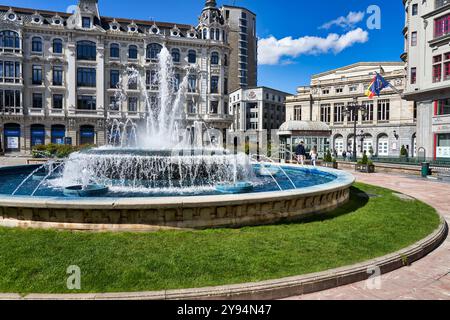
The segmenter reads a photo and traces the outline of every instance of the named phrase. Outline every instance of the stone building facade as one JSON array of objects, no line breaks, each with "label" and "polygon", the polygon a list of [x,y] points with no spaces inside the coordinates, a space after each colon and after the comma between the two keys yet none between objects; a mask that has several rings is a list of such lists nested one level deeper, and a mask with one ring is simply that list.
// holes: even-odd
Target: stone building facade
[{"label": "stone building facade", "polygon": [[[229,114],[228,98],[232,53],[239,44],[231,42],[229,35],[230,28],[223,14],[224,8],[218,8],[215,0],[207,0],[197,26],[158,22],[102,17],[98,11],[98,0],[80,0],[74,14],[20,8],[0,7],[0,151],[28,153],[34,145],[53,143],[90,144],[103,145],[107,141],[108,119],[122,118],[143,119],[145,112],[145,101],[137,88],[131,86],[127,88],[127,100],[118,109],[115,99],[118,81],[128,67],[135,67],[146,80],[150,96],[156,96],[158,89],[152,86],[153,71],[156,67],[159,53],[164,45],[171,52],[178,78],[182,80],[188,67],[197,70],[197,74],[190,78],[185,108],[188,121],[204,121],[211,129],[226,130],[231,126],[233,117]],[[122,81],[128,84],[126,75]]]},{"label": "stone building facade", "polygon": [[230,107],[229,113],[235,117],[231,129],[232,131],[265,130],[269,131],[278,129],[285,121],[286,117],[286,113],[285,102],[286,98],[289,94],[278,90],[265,87],[252,87],[244,89],[239,89],[230,93],[230,99],[229,103]]},{"label": "stone building facade", "polygon": [[450,160],[450,1],[446,0],[403,0],[406,14],[405,25],[403,32],[405,39],[405,51],[402,55],[402,59],[406,62],[407,76],[407,81],[404,98],[416,102],[418,112],[417,143],[421,157],[425,156],[430,159]]},{"label": "stone building facade", "polygon": [[[353,116],[344,112],[346,106],[353,104],[356,97],[358,104],[364,104],[369,113],[364,117],[359,113],[357,119],[357,152],[359,157],[365,152],[373,151],[375,156],[382,157],[399,157],[402,145],[407,148],[411,156],[416,155],[416,116],[414,103],[403,100],[401,96],[405,86],[405,77],[404,62],[372,62],[370,63],[358,63],[319,74],[313,76],[309,87],[299,87],[295,96],[286,97],[286,121],[318,121],[323,122],[330,126],[332,132],[330,147],[340,155],[345,151],[353,152],[354,127]],[[382,90],[381,96],[370,99],[365,96],[365,92],[374,77],[376,71],[381,74],[398,90],[398,93],[390,88]]]}]

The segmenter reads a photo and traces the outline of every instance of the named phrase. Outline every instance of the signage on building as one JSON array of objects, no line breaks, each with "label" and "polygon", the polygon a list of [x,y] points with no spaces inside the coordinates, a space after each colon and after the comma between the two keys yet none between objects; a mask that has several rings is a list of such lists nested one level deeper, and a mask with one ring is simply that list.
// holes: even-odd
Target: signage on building
[{"label": "signage on building", "polygon": [[19,147],[19,137],[13,137],[9,136],[8,138],[7,136],[7,149],[18,149]]},{"label": "signage on building", "polygon": [[439,158],[450,158],[450,147],[437,147],[436,152],[436,157]]},{"label": "signage on building", "polygon": [[248,98],[251,100],[253,100],[257,98],[257,95],[255,91],[250,91],[248,95]]}]

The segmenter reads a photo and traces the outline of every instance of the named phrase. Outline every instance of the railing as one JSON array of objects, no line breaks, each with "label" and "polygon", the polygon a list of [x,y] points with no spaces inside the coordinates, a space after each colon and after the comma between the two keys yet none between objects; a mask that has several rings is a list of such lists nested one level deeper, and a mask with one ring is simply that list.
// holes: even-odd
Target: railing
[{"label": "railing", "polygon": [[391,157],[393,158],[385,157],[372,157],[371,159],[373,162],[386,163],[405,165],[419,165],[423,162],[429,162],[431,166],[440,167],[450,167],[450,159],[446,160],[442,159],[435,160],[430,158],[426,159],[413,157],[395,157],[397,158]]}]

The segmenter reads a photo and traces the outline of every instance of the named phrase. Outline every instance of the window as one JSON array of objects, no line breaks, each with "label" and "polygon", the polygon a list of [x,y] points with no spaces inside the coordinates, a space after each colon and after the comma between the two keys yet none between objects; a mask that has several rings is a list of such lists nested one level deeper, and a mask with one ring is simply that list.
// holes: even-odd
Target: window
[{"label": "window", "polygon": [[301,106],[295,106],[294,109],[294,121],[301,121],[302,119],[302,110]]},{"label": "window", "polygon": [[450,115],[450,99],[442,99],[444,100],[439,100],[435,102],[436,104],[436,115]]},{"label": "window", "polygon": [[388,156],[389,154],[389,140],[388,136],[384,135],[380,137],[378,141],[378,156]]},{"label": "window", "polygon": [[54,39],[53,42],[53,53],[58,54],[62,54],[63,48],[63,44],[61,39]]},{"label": "window", "polygon": [[337,103],[335,104],[334,105],[334,122],[336,123],[340,123],[344,122],[344,109],[345,107],[344,103]]},{"label": "window", "polygon": [[435,27],[434,32],[435,38],[439,37],[444,36],[450,33],[450,14],[448,14],[439,18],[435,19]]},{"label": "window", "polygon": [[91,28],[91,18],[89,17],[82,17],[82,27],[85,28]]},{"label": "window", "polygon": [[63,68],[60,66],[57,66],[53,67],[53,85],[56,86],[62,86],[63,84]]},{"label": "window", "polygon": [[77,85],[80,87],[96,87],[96,69],[94,68],[78,68],[77,73]]},{"label": "window", "polygon": [[42,93],[33,93],[32,96],[32,108],[38,109],[42,109],[43,105],[43,97]]},{"label": "window", "polygon": [[111,70],[110,73],[110,88],[117,88],[119,83],[120,74],[118,70]]},{"label": "window", "polygon": [[45,127],[42,125],[31,125],[30,129],[31,139],[31,147],[33,147],[39,145],[44,145],[45,143]]},{"label": "window", "polygon": [[330,92],[330,90],[328,89],[323,89],[322,92],[323,95],[328,95]]},{"label": "window", "polygon": [[63,109],[63,95],[59,94],[54,94],[52,98],[53,102],[52,105],[53,109]]},{"label": "window", "polygon": [[18,32],[6,30],[8,31],[4,31],[0,32],[0,46],[4,48],[14,48],[19,49],[20,47],[20,40]]},{"label": "window", "polygon": [[80,145],[93,145],[95,142],[95,129],[93,126],[89,126],[87,125],[85,126],[81,126],[80,129]]},{"label": "window", "polygon": [[82,110],[96,110],[96,97],[94,96],[79,95],[77,101],[77,109]]},{"label": "window", "polygon": [[224,56],[224,66],[228,66],[228,56],[226,53]]},{"label": "window", "polygon": [[32,70],[32,84],[35,85],[42,85],[43,80],[42,79],[42,66],[33,65]]},{"label": "window", "polygon": [[196,92],[197,88],[197,77],[194,75],[189,75],[188,78],[188,92],[192,93]]},{"label": "window", "polygon": [[147,59],[156,60],[157,60],[160,53],[162,49],[162,47],[160,44],[152,43],[154,44],[149,44],[147,47]]},{"label": "window", "polygon": [[216,29],[215,33],[216,37],[216,40],[219,41],[220,41],[220,29]]},{"label": "window", "polygon": [[226,96],[229,92],[228,91],[228,78],[224,78],[224,93]]},{"label": "window", "polygon": [[211,101],[210,106],[210,113],[213,114],[218,114],[218,108],[219,102],[217,101]]},{"label": "window", "polygon": [[336,88],[336,93],[339,94],[343,93],[343,88]]},{"label": "window", "polygon": [[211,55],[211,64],[214,65],[218,65],[219,63],[219,54],[217,52],[213,52]]},{"label": "window", "polygon": [[416,84],[417,78],[417,69],[416,67],[412,67],[411,69],[410,82],[412,84]]},{"label": "window", "polygon": [[174,49],[172,49],[171,54],[172,54],[172,58],[173,62],[178,63],[180,62],[180,50],[176,48]]},{"label": "window", "polygon": [[82,60],[96,61],[96,45],[94,42],[88,41],[79,41],[77,44],[77,59]]},{"label": "window", "polygon": [[196,63],[196,51],[194,50],[189,50],[188,55],[188,62],[192,64]]},{"label": "window", "polygon": [[176,93],[179,90],[180,86],[180,74],[176,74],[174,75],[173,84],[173,88]]},{"label": "window", "polygon": [[136,97],[130,97],[128,101],[128,111],[131,112],[137,112],[138,110],[138,98]]},{"label": "window", "polygon": [[204,40],[205,39],[206,41],[207,37],[207,33],[208,33],[207,29],[203,29],[202,35]]},{"label": "window", "polygon": [[331,105],[329,104],[323,104],[325,105],[321,105],[320,110],[320,116],[321,122],[330,123],[331,119]]},{"label": "window", "polygon": [[33,37],[32,40],[32,52],[34,52],[41,53],[43,50],[42,43],[42,39],[39,37]]},{"label": "window", "polygon": [[371,101],[365,101],[361,104],[366,108],[367,112],[363,117],[363,121],[368,122],[373,121],[374,119],[374,103]]},{"label": "window", "polygon": [[417,32],[412,32],[411,35],[411,46],[417,46]]},{"label": "window", "polygon": [[129,59],[137,59],[138,57],[138,50],[137,46],[133,45],[131,45],[130,47],[129,45],[129,50],[128,55]]},{"label": "window", "polygon": [[113,58],[120,58],[120,46],[117,44],[111,44],[110,47],[110,57]]},{"label": "window", "polygon": [[378,103],[378,121],[389,121],[390,119],[390,101],[388,100],[379,100]]},{"label": "window", "polygon": [[0,61],[0,82],[11,83],[18,83],[20,82],[21,74],[20,68],[21,68],[20,62],[6,61]]},{"label": "window", "polygon": [[247,19],[247,13],[243,12],[241,14],[241,18],[243,19]]},{"label": "window", "polygon": [[412,7],[412,16],[414,16],[418,15],[418,4],[413,4]]},{"label": "window", "polygon": [[51,128],[51,140],[52,144],[60,144],[60,145],[64,144],[64,140],[66,133],[65,126],[63,125],[53,125]]},{"label": "window", "polygon": [[213,94],[217,94],[219,89],[218,87],[219,85],[219,77],[217,76],[212,76],[211,79],[211,93]]},{"label": "window", "polygon": [[358,86],[354,85],[356,86],[350,86],[349,88],[349,92],[356,92],[358,90]]},{"label": "window", "polygon": [[441,81],[442,77],[442,55],[438,55],[433,57],[433,78],[432,78],[434,83],[439,82]]}]

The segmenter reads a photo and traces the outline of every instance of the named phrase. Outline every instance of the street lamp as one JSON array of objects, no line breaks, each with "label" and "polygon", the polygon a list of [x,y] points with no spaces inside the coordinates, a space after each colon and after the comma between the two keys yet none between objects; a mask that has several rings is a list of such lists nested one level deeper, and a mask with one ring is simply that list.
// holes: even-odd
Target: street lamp
[{"label": "street lamp", "polygon": [[359,98],[355,97],[353,99],[353,103],[347,105],[344,111],[345,116],[346,115],[350,115],[352,117],[351,122],[352,120],[354,125],[354,129],[353,150],[352,148],[353,156],[353,161],[357,163],[357,144],[356,140],[358,136],[357,134],[357,130],[358,116],[360,110],[363,117],[367,114],[368,111],[365,105],[359,105],[358,103],[358,99]]}]

